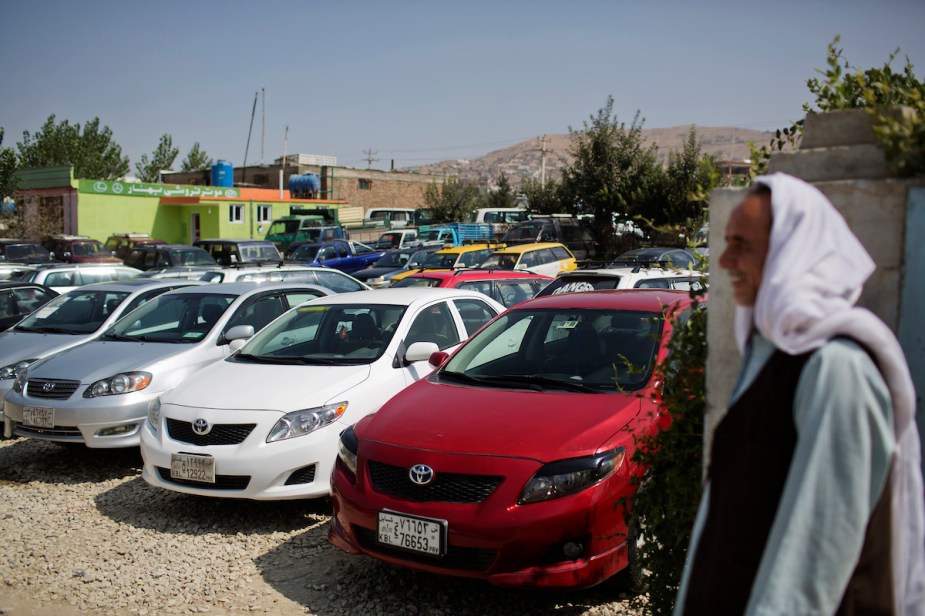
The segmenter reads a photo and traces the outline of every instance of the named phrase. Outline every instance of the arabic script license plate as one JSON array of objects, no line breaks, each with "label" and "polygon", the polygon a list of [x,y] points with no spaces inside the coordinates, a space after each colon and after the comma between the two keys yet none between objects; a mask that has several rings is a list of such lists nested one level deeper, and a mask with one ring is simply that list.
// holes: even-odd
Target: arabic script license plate
[{"label": "arabic script license plate", "polygon": [[182,454],[171,454],[171,478],[176,479],[180,479],[205,483],[215,483],[215,461],[212,456],[204,455]]},{"label": "arabic script license plate", "polygon": [[54,408],[42,407],[25,406],[23,409],[23,425],[34,427],[50,428],[54,428]]},{"label": "arabic script license plate", "polygon": [[446,529],[447,525],[446,521],[429,519],[397,514],[390,512],[380,511],[378,515],[378,530],[377,534],[379,543],[435,556],[442,556],[444,552]]}]

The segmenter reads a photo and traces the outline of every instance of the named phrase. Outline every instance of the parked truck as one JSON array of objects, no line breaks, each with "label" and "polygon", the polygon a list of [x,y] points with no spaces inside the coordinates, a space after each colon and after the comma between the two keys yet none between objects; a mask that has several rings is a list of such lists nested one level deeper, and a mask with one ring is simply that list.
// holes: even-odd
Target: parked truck
[{"label": "parked truck", "polygon": [[461,223],[456,222],[421,226],[418,230],[418,238],[422,246],[443,246],[450,245],[454,247],[469,243],[484,242],[494,239],[494,231],[492,225],[487,223]]},{"label": "parked truck", "polygon": [[319,206],[305,207],[295,206],[290,209],[290,214],[273,220],[264,239],[274,243],[280,251],[285,254],[294,246],[300,243],[315,242],[347,237],[347,233],[341,220],[349,212],[343,210],[359,209],[359,216],[362,221],[362,208],[339,208]]}]

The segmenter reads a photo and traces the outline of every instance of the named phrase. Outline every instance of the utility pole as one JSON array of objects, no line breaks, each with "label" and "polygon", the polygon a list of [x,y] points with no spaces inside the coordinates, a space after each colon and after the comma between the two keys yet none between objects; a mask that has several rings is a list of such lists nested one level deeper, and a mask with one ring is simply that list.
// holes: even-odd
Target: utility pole
[{"label": "utility pole", "polygon": [[541,188],[545,188],[546,174],[546,135],[543,135],[541,142]]},{"label": "utility pole", "polygon": [[368,169],[371,169],[371,163],[380,160],[372,157],[378,152],[369,149],[368,150],[364,150],[364,152],[367,156]]},{"label": "utility pole", "polygon": [[262,105],[262,116],[261,139],[261,166],[264,166],[264,151],[265,129],[265,88],[261,87]]}]

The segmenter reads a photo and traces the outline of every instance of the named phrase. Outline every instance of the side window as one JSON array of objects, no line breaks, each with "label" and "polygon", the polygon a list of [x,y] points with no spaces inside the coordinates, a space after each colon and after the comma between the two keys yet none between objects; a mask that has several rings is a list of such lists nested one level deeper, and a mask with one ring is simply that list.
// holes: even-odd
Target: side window
[{"label": "side window", "polygon": [[686,253],[679,251],[675,252],[672,252],[667,255],[667,258],[670,262],[672,266],[680,268],[687,268],[692,264],[692,260]]},{"label": "side window", "polygon": [[551,250],[547,249],[542,249],[544,250],[537,251],[537,258],[539,263],[542,264],[551,263],[557,261],[557,260]]},{"label": "side window", "polygon": [[500,281],[496,282],[498,292],[495,299],[507,307],[510,307],[532,298],[535,293],[533,289],[533,282],[529,280],[522,281]]},{"label": "side window", "polygon": [[565,248],[558,246],[551,248],[552,252],[555,257],[555,260],[566,260],[572,258],[571,256]]},{"label": "side window", "polygon": [[483,257],[481,251],[472,251],[460,255],[457,263],[457,267],[473,267],[479,264]]},{"label": "side window", "polygon": [[146,251],[143,255],[142,267],[151,268],[155,266],[156,251]]},{"label": "side window", "polygon": [[344,258],[348,256],[347,246],[339,243],[335,245],[338,259],[339,258]]},{"label": "side window", "polygon": [[455,323],[448,306],[444,301],[424,308],[414,319],[404,342],[408,346],[416,342],[434,342],[441,350],[460,342]]},{"label": "side window", "polygon": [[489,296],[491,296],[491,281],[468,281],[458,285],[457,288],[467,290],[479,292]]},{"label": "side window", "polygon": [[93,269],[87,269],[79,271],[80,284],[88,284],[111,281],[115,278],[113,270],[100,268],[99,270]]},{"label": "side window", "polygon": [[284,311],[279,296],[275,294],[254,298],[240,306],[228,322],[224,330],[226,332],[233,327],[240,325],[252,325],[256,333]]},{"label": "side window", "polygon": [[311,300],[323,296],[317,292],[298,290],[300,291],[294,291],[284,292],[284,296],[286,299],[290,308]]},{"label": "side window", "polygon": [[62,272],[50,272],[46,277],[44,284],[51,287],[60,286],[58,287],[67,286],[76,286],[73,280],[74,276],[74,272],[60,271]]},{"label": "side window", "polygon": [[657,278],[653,279],[645,279],[640,281],[636,283],[635,288],[656,288],[667,289],[670,287],[668,279],[662,278]]},{"label": "side window", "polygon": [[472,299],[462,299],[453,301],[465,326],[467,338],[473,334],[486,323],[497,315],[486,303]]},{"label": "side window", "polygon": [[16,306],[14,303],[12,293],[9,291],[2,291],[0,294],[0,317],[12,317],[18,314]]},{"label": "side window", "polygon": [[521,269],[534,267],[540,264],[538,256],[538,251],[530,251],[523,254],[518,264]]},{"label": "side window", "polygon": [[351,277],[341,273],[320,271],[314,272],[318,280],[318,284],[339,293],[342,292],[356,291],[365,289],[360,283]]},{"label": "side window", "polygon": [[16,310],[16,314],[27,314],[33,311],[50,300],[49,294],[41,289],[35,288],[12,289],[14,303]]}]

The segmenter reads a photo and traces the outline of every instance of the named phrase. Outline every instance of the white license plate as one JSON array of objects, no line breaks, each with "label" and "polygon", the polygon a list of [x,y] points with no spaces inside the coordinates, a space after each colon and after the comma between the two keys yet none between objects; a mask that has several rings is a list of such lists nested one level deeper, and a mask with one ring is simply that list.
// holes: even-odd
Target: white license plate
[{"label": "white license plate", "polygon": [[23,406],[23,425],[34,427],[50,428],[54,428],[54,408],[43,407]]},{"label": "white license plate", "polygon": [[397,514],[390,512],[380,511],[378,515],[378,530],[377,534],[379,543],[436,556],[442,556],[444,552],[445,538],[447,522],[443,520],[436,520]]},{"label": "white license plate", "polygon": [[215,461],[212,456],[204,455],[182,454],[171,454],[171,478],[188,480],[206,483],[215,483]]}]

